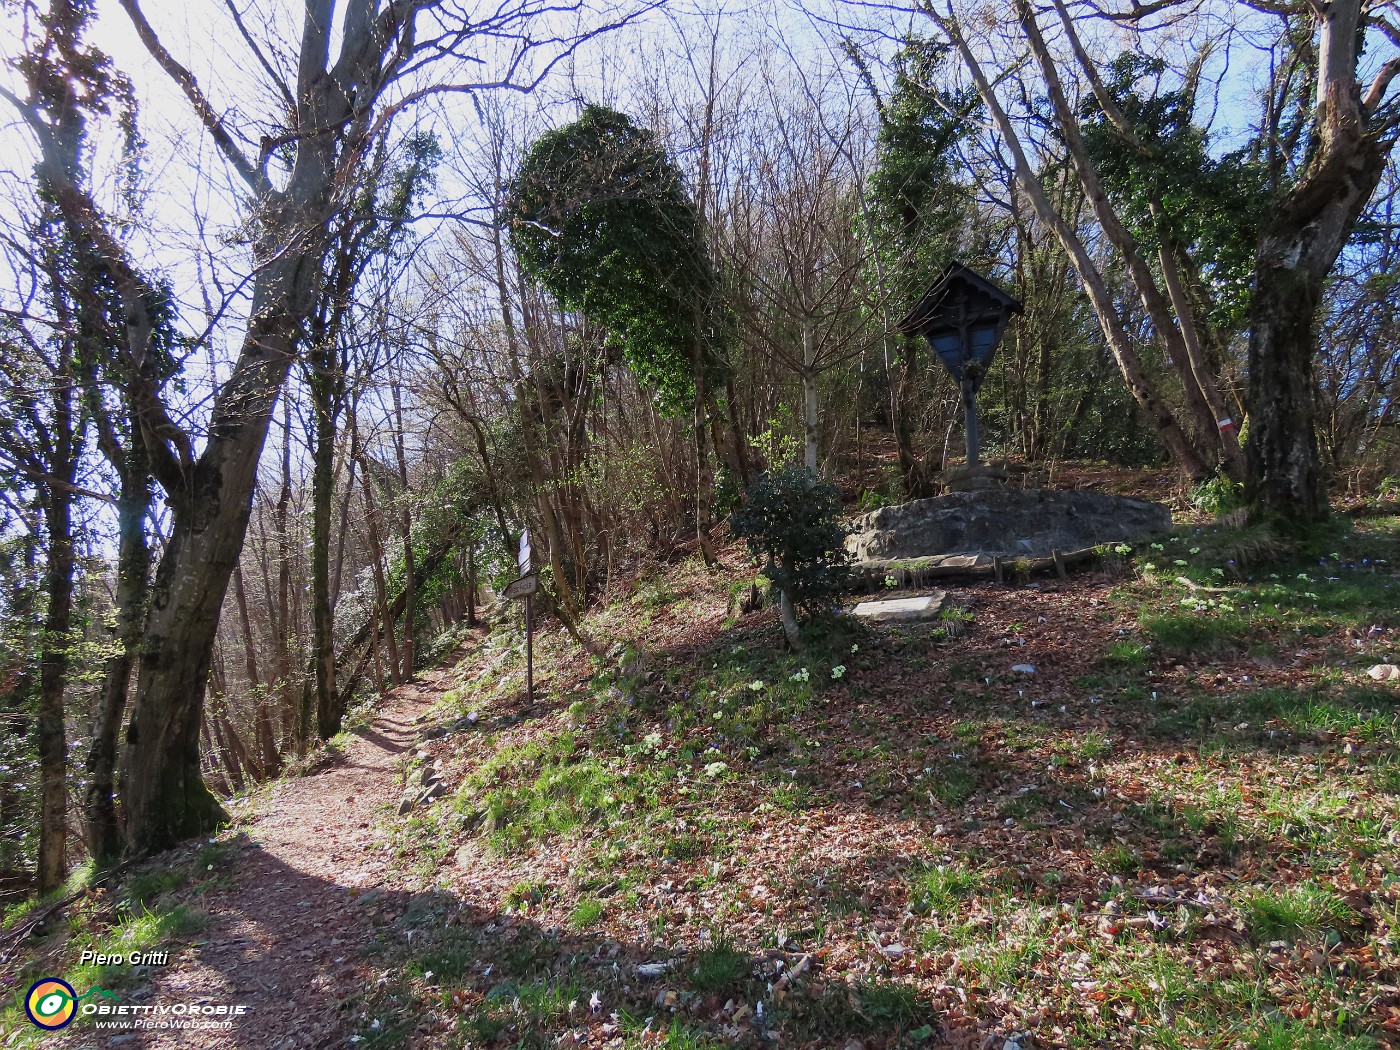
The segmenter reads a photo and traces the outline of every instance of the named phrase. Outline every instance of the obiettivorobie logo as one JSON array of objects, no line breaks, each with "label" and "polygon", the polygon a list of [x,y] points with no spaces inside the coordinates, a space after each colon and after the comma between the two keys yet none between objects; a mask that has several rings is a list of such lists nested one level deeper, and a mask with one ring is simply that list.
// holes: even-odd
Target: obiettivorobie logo
[{"label": "obiettivorobie logo", "polygon": [[38,1027],[45,1030],[55,1030],[63,1028],[72,1022],[77,1013],[77,1004],[83,1000],[95,995],[108,999],[117,999],[117,994],[94,986],[80,996],[68,982],[58,978],[43,978],[32,985],[25,997],[25,1009],[29,1020]]}]

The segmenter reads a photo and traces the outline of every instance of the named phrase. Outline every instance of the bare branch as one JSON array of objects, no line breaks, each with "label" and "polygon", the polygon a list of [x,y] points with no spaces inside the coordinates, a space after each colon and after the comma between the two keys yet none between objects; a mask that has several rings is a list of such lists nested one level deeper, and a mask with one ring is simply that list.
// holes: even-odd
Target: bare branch
[{"label": "bare branch", "polygon": [[1362,102],[1363,112],[1368,121],[1375,117],[1382,104],[1391,83],[1400,72],[1400,58],[1393,58],[1382,65],[1365,94]]},{"label": "bare branch", "polygon": [[225,4],[246,44],[282,97],[290,114],[296,111],[295,99],[281,76],[273,67],[247,28],[233,0],[225,0]]},{"label": "bare branch", "polygon": [[222,153],[252,190],[259,196],[272,192],[272,185],[266,175],[243,154],[188,69],[176,61],[160,41],[140,8],[137,0],[119,0],[147,51],[182,90]]}]

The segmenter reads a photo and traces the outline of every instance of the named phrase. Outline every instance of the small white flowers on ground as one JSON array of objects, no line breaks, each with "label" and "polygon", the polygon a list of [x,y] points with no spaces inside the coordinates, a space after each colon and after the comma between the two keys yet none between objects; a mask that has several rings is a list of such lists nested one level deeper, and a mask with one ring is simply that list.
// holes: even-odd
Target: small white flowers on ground
[{"label": "small white flowers on ground", "polygon": [[766,684],[761,680],[755,680],[749,683],[748,688],[756,693],[766,688]]},{"label": "small white flowers on ground", "polygon": [[729,768],[726,762],[722,761],[716,761],[708,763],[703,769],[704,776],[712,779],[724,772]]},{"label": "small white flowers on ground", "polygon": [[859,652],[859,645],[854,643],[851,647],[851,653],[854,654]]},{"label": "small white flowers on ground", "polygon": [[599,993],[595,990],[592,994],[589,1001],[589,1006],[592,1013],[596,1016],[601,1013],[602,1007],[602,1001]]},{"label": "small white flowers on ground", "polygon": [[831,674],[832,679],[839,679],[844,676],[846,669],[843,664],[839,664],[832,667]]},{"label": "small white flowers on ground", "polygon": [[803,667],[797,672],[789,676],[789,680],[795,682],[806,682],[810,680],[810,673],[807,667]]}]

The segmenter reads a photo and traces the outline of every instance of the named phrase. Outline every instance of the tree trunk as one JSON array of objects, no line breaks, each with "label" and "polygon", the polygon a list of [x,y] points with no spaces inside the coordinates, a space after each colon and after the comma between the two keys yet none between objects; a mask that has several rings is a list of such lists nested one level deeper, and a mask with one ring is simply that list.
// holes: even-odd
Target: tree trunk
[{"label": "tree trunk", "polygon": [[[306,319],[312,316],[329,241],[329,223],[360,181],[380,94],[416,49],[416,9],[350,4],[336,27],[330,0],[307,3],[295,52],[293,164],[283,186],[274,186],[263,165],[248,158],[209,105],[192,74],[165,50],[136,0],[121,0],[123,9],[148,52],[179,85],[222,155],[250,190],[248,224],[254,235],[248,320],[232,372],[213,397],[202,451],[170,415],[158,384],[138,375],[124,378],[124,392],[135,404],[152,467],[171,507],[171,535],[156,572],[145,622],[121,782],[130,852],[157,850],[213,827],[225,814],[200,779],[200,726],[219,614],[247,531],[258,465],[277,398],[285,383]],[[75,36],[58,36],[58,55],[32,55],[26,69],[39,104],[24,113],[41,146],[37,178],[54,200],[75,243],[101,257],[122,300],[129,352],[139,362],[153,346],[155,292],[129,262],[128,252],[87,190],[79,150],[84,119],[82,93],[69,90],[59,62],[85,63]],[[84,27],[85,6],[65,3],[51,14],[66,25]]]},{"label": "tree trunk", "polygon": [[[268,292],[261,288],[254,294],[252,322],[242,358],[214,404],[208,446],[190,471],[189,489],[172,500],[172,533],[156,574],[144,630],[137,685],[121,780],[129,851],[140,853],[161,849],[218,825],[227,815],[202,782],[199,757],[199,729],[213,646],[225,593],[239,556],[250,515],[257,466],[276,398],[290,368],[292,343],[290,318],[264,315]],[[267,265],[260,286],[287,265]]]},{"label": "tree trunk", "polygon": [[468,627],[475,628],[478,624],[476,605],[478,585],[475,557],[475,539],[467,547],[467,591],[466,595],[467,607],[466,613]]},{"label": "tree trunk", "polygon": [[916,344],[912,338],[902,340],[899,355],[899,378],[893,389],[892,403],[893,427],[906,497],[910,500],[927,498],[937,494],[925,461],[914,451],[909,415],[914,386],[917,380]]},{"label": "tree trunk", "polygon": [[133,441],[123,471],[121,496],[118,502],[118,565],[115,601],[117,624],[117,651],[106,663],[91,748],[87,760],[88,787],[84,796],[88,849],[98,865],[108,864],[121,855],[123,839],[115,802],[118,743],[132,673],[140,641],[150,577],[150,554],[145,529],[145,519],[149,509],[150,489],[139,439]]},{"label": "tree trunk", "polygon": [[1312,158],[1301,179],[1274,211],[1257,247],[1249,348],[1247,490],[1254,513],[1302,529],[1329,516],[1329,504],[1316,435],[1314,360],[1317,352],[1317,315],[1328,276],[1382,176],[1392,141],[1366,124],[1385,91],[1373,89],[1374,101],[1364,105],[1355,76],[1360,10],[1359,0],[1338,0],[1325,6],[1319,53],[1319,80]]},{"label": "tree trunk", "polygon": [[343,713],[338,703],[335,683],[334,616],[331,598],[330,554],[334,480],[336,424],[327,387],[330,381],[326,359],[322,357],[313,362],[312,380],[314,423],[312,498],[312,600],[314,684],[314,697],[307,697],[307,690],[303,690],[303,723],[309,736],[313,716],[318,737],[326,741],[339,732]]},{"label": "tree trunk", "polygon": [[387,584],[384,568],[384,552],[379,530],[379,511],[373,491],[374,481],[367,458],[361,465],[364,476],[362,488],[367,530],[370,543],[370,556],[376,592],[376,610],[380,611],[384,638],[387,644],[390,668],[390,679],[395,684],[399,684],[399,660],[397,644],[394,634],[394,618],[389,616],[386,609],[388,601]]},{"label": "tree trunk", "polygon": [[817,474],[819,451],[818,444],[819,410],[817,383],[817,373],[815,369],[815,341],[810,320],[802,326],[803,368],[801,374],[803,398],[804,450],[804,464],[813,475]]},{"label": "tree trunk", "polygon": [[725,381],[728,415],[728,420],[734,443],[734,455],[741,487],[747,489],[751,482],[751,473],[749,462],[748,443],[740,419],[739,406],[733,378],[733,369],[726,371]]},{"label": "tree trunk", "polygon": [[405,582],[404,587],[405,607],[400,679],[406,681],[414,675],[416,589],[414,555],[412,544],[412,504],[405,444],[404,421],[399,383],[393,383],[391,393],[395,416],[395,449],[401,489],[400,530],[403,549]]},{"label": "tree trunk", "polygon": [[[47,603],[40,654],[40,690],[37,731],[41,791],[38,890],[41,895],[60,887],[67,875],[66,848],[67,748],[64,704],[75,563],[71,524],[72,496],[55,484],[50,484],[45,500],[45,519],[48,536],[48,546],[45,588]],[[58,409],[55,431],[71,430],[71,393],[60,391],[59,396],[68,409]],[[72,465],[55,464],[55,475],[72,477]]]},{"label": "tree trunk", "polygon": [[703,346],[697,334],[692,351],[692,375],[694,400],[692,416],[695,460],[695,520],[697,545],[706,564],[713,565],[717,561],[710,533],[713,522],[713,478],[711,474],[708,452]]},{"label": "tree trunk", "polygon": [[276,538],[277,564],[276,574],[277,588],[272,620],[272,641],[274,645],[278,706],[282,716],[283,740],[290,749],[299,750],[301,745],[300,705],[295,696],[291,660],[293,638],[296,628],[291,609],[291,544],[289,522],[291,495],[291,433],[290,400],[284,397],[282,405],[281,483],[273,515],[273,527]]},{"label": "tree trunk", "polygon": [[780,621],[790,647],[796,651],[801,651],[804,647],[794,609],[786,591],[779,591]]}]

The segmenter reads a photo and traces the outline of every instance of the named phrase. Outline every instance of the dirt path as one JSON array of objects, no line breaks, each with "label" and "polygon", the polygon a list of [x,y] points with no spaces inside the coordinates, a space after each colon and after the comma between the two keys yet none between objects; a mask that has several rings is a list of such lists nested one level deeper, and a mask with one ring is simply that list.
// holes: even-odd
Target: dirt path
[{"label": "dirt path", "polygon": [[256,804],[258,815],[243,827],[252,842],[235,853],[228,888],[212,891],[195,905],[209,914],[198,943],[172,956],[169,966],[158,970],[154,986],[122,1001],[155,1004],[245,1005],[247,1011],[230,1030],[150,1030],[103,1033],[84,1024],[72,1047],[143,1047],[191,1050],[283,1050],[346,1046],[353,1021],[347,1002],[383,976],[366,957],[373,943],[389,874],[389,858],[374,824],[378,808],[398,797],[398,758],[413,747],[420,726],[415,723],[450,684],[448,669],[429,671],[396,691],[391,706],[372,726],[353,737],[341,762],[315,775],[279,782]]}]

